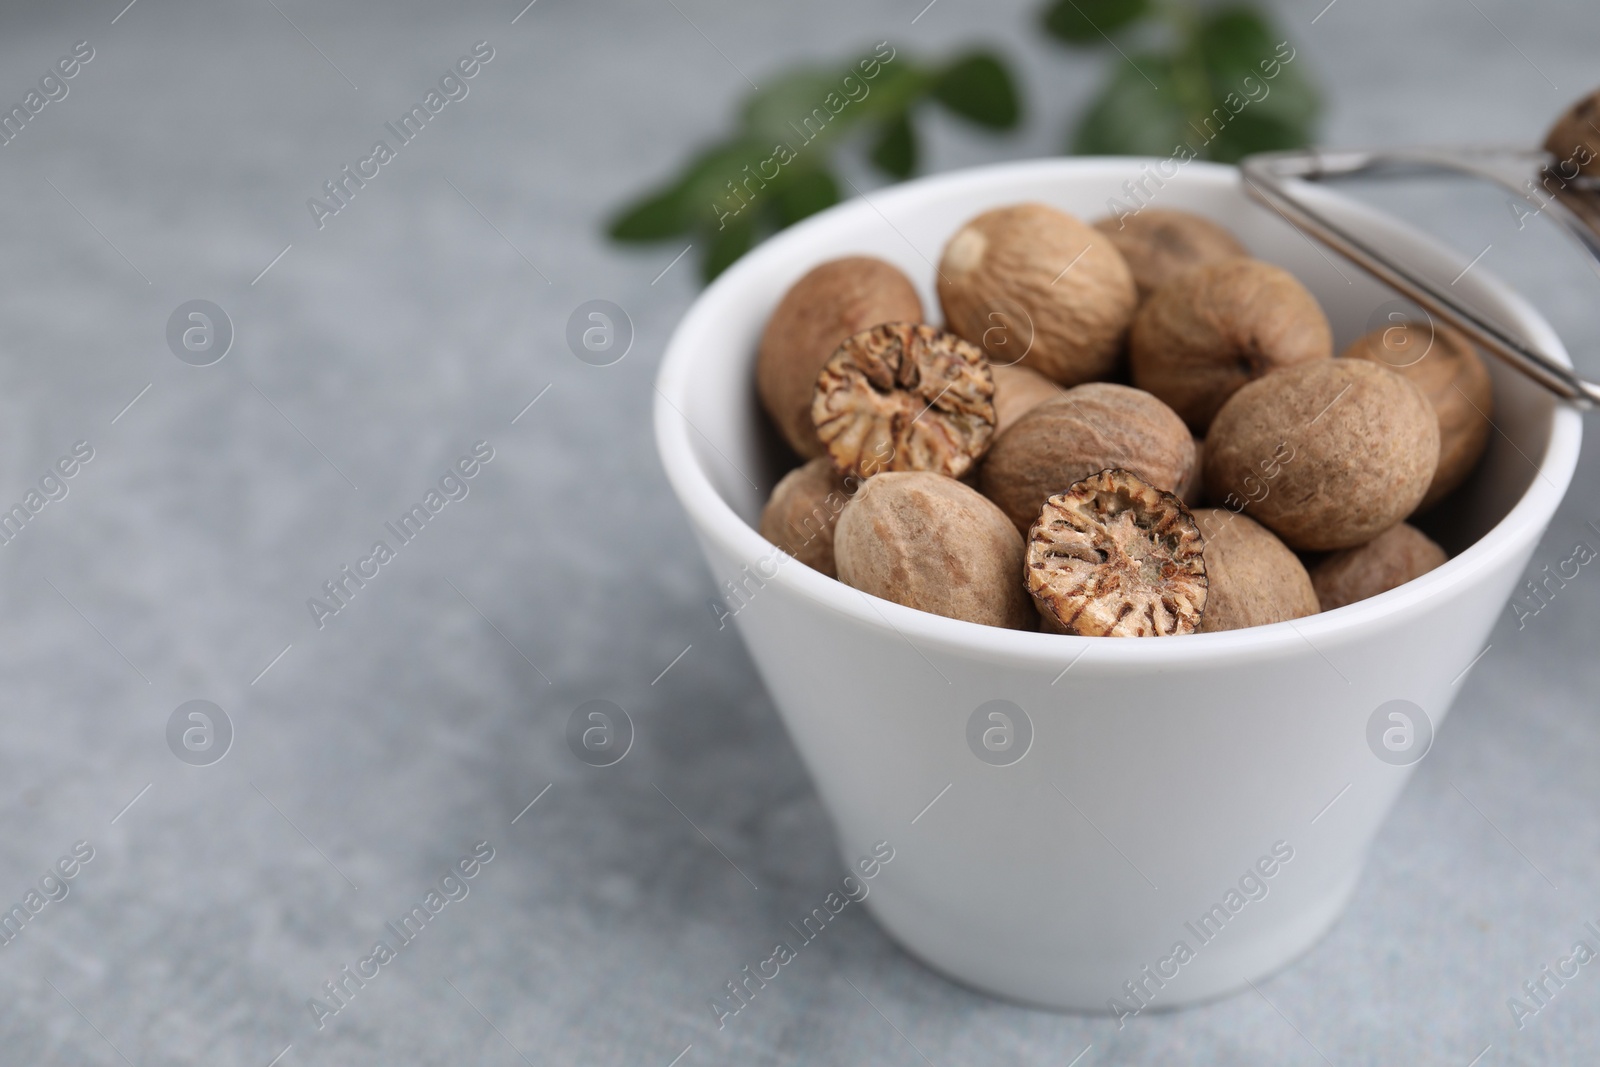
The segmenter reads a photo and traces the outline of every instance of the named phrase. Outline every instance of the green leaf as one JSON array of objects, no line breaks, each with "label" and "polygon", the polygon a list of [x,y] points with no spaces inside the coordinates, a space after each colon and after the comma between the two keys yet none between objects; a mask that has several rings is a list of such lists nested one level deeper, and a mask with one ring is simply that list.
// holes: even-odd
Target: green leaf
[{"label": "green leaf", "polygon": [[614,240],[625,242],[652,242],[683,234],[692,227],[693,211],[687,200],[681,183],[649,194],[625,208],[608,226],[608,234]]},{"label": "green leaf", "polygon": [[1249,101],[1245,108],[1260,118],[1264,113],[1286,127],[1308,130],[1321,107],[1318,97],[1296,53],[1261,14],[1247,7],[1228,7],[1208,15],[1199,26],[1192,45],[1204,69],[1215,104],[1229,104],[1236,108],[1240,101]]},{"label": "green leaf", "polygon": [[1142,18],[1151,11],[1149,0],[1058,0],[1045,11],[1043,22],[1048,33],[1067,43],[1080,45],[1101,43],[1105,36]]},{"label": "green leaf", "polygon": [[866,86],[867,95],[850,107],[859,108],[860,120],[868,122],[891,118],[906,110],[926,95],[935,78],[932,72],[897,54],[889,63],[879,63],[877,75],[869,80],[862,73],[859,80]]},{"label": "green leaf", "polygon": [[841,76],[828,69],[806,68],[787,73],[769,81],[766,87],[753,94],[745,104],[742,115],[742,127],[747,135],[762,142],[777,140],[794,144],[797,137],[804,137],[805,120],[811,118],[814,132],[836,128],[836,120],[842,119],[849,110],[848,105],[835,116],[827,106],[827,98],[833,93],[836,101],[848,99],[841,88]]},{"label": "green leaf", "polygon": [[871,161],[884,172],[897,179],[905,179],[915,171],[918,151],[915,132],[910,120],[909,112],[904,111],[884,125],[870,154]]},{"label": "green leaf", "polygon": [[1173,155],[1178,145],[1189,139],[1184,112],[1174,92],[1171,64],[1166,57],[1146,54],[1133,56],[1130,62],[1119,63],[1116,73],[1082,117],[1071,142],[1070,150],[1077,154],[1100,155]]},{"label": "green leaf", "polygon": [[703,281],[710,282],[752,247],[755,236],[753,223],[746,217],[736,220],[729,220],[723,229],[711,232],[709,246],[701,265]]},{"label": "green leaf", "polygon": [[781,229],[837,203],[840,199],[838,187],[831,173],[824,169],[808,169],[789,174],[782,183],[774,188],[773,205],[777,227]]},{"label": "green leaf", "polygon": [[976,123],[995,129],[1010,129],[1016,125],[1021,114],[1018,96],[1010,74],[998,58],[988,52],[977,52],[958,59],[944,69],[932,86],[932,95],[948,109]]}]

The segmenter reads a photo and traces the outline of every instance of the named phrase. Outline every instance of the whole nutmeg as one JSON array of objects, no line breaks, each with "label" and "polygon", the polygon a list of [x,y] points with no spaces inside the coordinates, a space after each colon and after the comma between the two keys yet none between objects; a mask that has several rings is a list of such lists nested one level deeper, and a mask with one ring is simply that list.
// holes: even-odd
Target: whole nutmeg
[{"label": "whole nutmeg", "polygon": [[1373,331],[1357,340],[1342,355],[1348,359],[1363,359],[1386,366],[1415,383],[1428,398],[1438,418],[1440,433],[1440,456],[1435,475],[1418,509],[1426,509],[1461,485],[1485,452],[1492,427],[1493,389],[1489,371],[1465,334],[1444,324],[1404,322]]},{"label": "whole nutmeg", "polygon": [[1431,482],[1439,454],[1439,426],[1430,403],[1417,386],[1394,371],[1366,360],[1318,360],[1277,371],[1240,389],[1218,413],[1205,442],[1205,482],[1209,496],[1232,509],[1241,508],[1274,531],[1290,547],[1301,550],[1340,549],[1367,542],[1414,511]]},{"label": "whole nutmeg", "polygon": [[1161,491],[1127,471],[1110,469],[1084,479],[1045,503],[1028,537],[1026,582],[1048,631],[1087,636],[1162,636],[1196,632],[1208,603],[1208,581],[1201,537],[1191,514],[1174,495]]},{"label": "whole nutmeg", "polygon": [[1108,376],[1116,366],[1138,297],[1129,268],[1109,238],[1072,216],[1041,203],[1022,203],[988,211],[967,222],[946,244],[938,270],[937,291],[950,329],[986,350],[995,363],[1020,363],[1068,386]]},{"label": "whole nutmeg", "polygon": [[981,350],[951,332],[922,324],[886,323],[847,338],[821,370],[814,387],[811,417],[836,471],[867,477],[879,471],[927,470],[959,478],[989,447],[995,424],[993,376]]},{"label": "whole nutmeg", "polygon": [[1570,179],[1578,174],[1591,175],[1600,174],[1600,89],[1579,100],[1560,116],[1548,133],[1542,147],[1556,159],[1552,169],[1559,178]]},{"label": "whole nutmeg", "polygon": [[759,531],[763,537],[799,561],[831,577],[836,577],[833,543],[837,520],[852,492],[861,483],[855,478],[841,478],[827,457],[818,457],[788,473],[774,488],[760,518]]},{"label": "whole nutmeg", "polygon": [[1204,439],[1194,438],[1195,459],[1193,468],[1187,480],[1174,491],[1185,504],[1192,509],[1200,507],[1204,501],[1205,494],[1203,472]]},{"label": "whole nutmeg", "polygon": [[956,619],[1016,629],[1033,629],[1037,617],[1022,583],[1023,540],[1002,512],[976,491],[954,479],[928,472],[886,472],[870,478],[844,507],[835,530],[834,546],[839,579],[858,590],[913,608]]},{"label": "whole nutmeg", "polygon": [[859,256],[828,261],[812,269],[789,289],[769,318],[759,345],[755,380],[761,402],[789,445],[804,459],[824,453],[811,418],[812,392],[819,372],[844,339],[881,322],[922,320],[923,306],[912,283],[897,268],[879,259]]},{"label": "whole nutmeg", "polygon": [[1311,571],[1311,580],[1323,610],[1327,611],[1368,598],[1397,587],[1434,569],[1446,562],[1449,557],[1440,546],[1414,527],[1402,523],[1384,532],[1366,544],[1333,553],[1316,564]]},{"label": "whole nutmeg", "polygon": [[979,474],[979,488],[1007,514],[1020,532],[1029,530],[1047,499],[1089,476],[1107,468],[1125,468],[1162,491],[1176,492],[1188,482],[1195,463],[1194,441],[1184,424],[1166,405],[1143,391],[1115,383],[1090,383],[1073,388],[1031,409],[993,443]]},{"label": "whole nutmeg", "polygon": [[1216,632],[1269,624],[1314,615],[1321,609],[1311,578],[1301,560],[1271,532],[1245,515],[1224,509],[1206,508],[1192,512],[1204,541],[1204,557],[1208,591],[1200,632]]},{"label": "whole nutmeg", "polygon": [[1023,414],[1045,401],[1064,395],[1063,387],[1038,372],[1022,366],[991,364],[990,368],[994,382],[994,403],[996,415],[996,436],[1002,433],[1021,418]]},{"label": "whole nutmeg", "polygon": [[1183,211],[1146,208],[1138,212],[1108,217],[1095,221],[1094,228],[1107,235],[1122,254],[1132,273],[1141,300],[1146,299],[1153,291],[1187,270],[1205,263],[1246,256],[1250,253],[1228,230],[1206,218]]},{"label": "whole nutmeg", "polygon": [[1139,309],[1130,334],[1129,353],[1133,384],[1157,396],[1173,408],[1198,435],[1204,436],[1217,411],[1240,387],[1277,369],[1329,358],[1332,354],[1332,336],[1328,321],[1316,299],[1293,275],[1278,267],[1254,259],[1233,259],[1201,265],[1181,274],[1152,294]]}]

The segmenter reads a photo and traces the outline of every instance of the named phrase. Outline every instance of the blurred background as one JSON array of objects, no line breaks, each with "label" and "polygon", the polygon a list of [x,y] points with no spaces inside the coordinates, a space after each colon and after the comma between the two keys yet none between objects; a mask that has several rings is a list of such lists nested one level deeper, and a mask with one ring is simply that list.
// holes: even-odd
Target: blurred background
[{"label": "blurred background", "polygon": [[[1507,615],[1375,848],[1350,910],[1321,944],[1254,994],[1127,1022],[1025,1010],[953,986],[902,953],[858,908],[721,1030],[708,1003],[842,875],[826,818],[736,637],[706,607],[715,592],[654,457],[651,382],[670,331],[720,257],[698,221],[659,203],[706,151],[737,139],[749,97],[798,68],[839,70],[884,40],[925,74],[903,101],[829,146],[831,187],[844,197],[917,173],[1096,148],[1167,114],[1132,82],[1212,9],[1168,4],[1101,40],[1058,5],[957,0],[789,5],[688,1],[345,4],[113,2],[0,7],[0,107],[25,107],[0,157],[0,506],[31,513],[0,545],[0,904],[31,913],[0,949],[0,1064],[452,1064],[1374,1063],[1571,1063],[1600,1045],[1600,978],[1586,968],[1519,1029],[1505,1003],[1600,921],[1600,727],[1593,712],[1600,599],[1587,568],[1531,619]],[[1305,96],[1240,150],[1309,138],[1331,145],[1539,141],[1556,114],[1595,86],[1600,9],[1575,2],[1317,0],[1264,4],[1261,24],[1293,45]],[[1370,193],[1529,295],[1596,374],[1595,279],[1581,259],[1493,191],[1439,184]],[[478,858],[466,888],[364,986],[326,990],[462,858]],[[565,741],[572,710],[598,698],[627,710],[635,740],[614,766],[586,766]],[[1533,569],[1599,543],[1600,475],[1589,454]],[[593,299],[624,310],[632,339],[613,362],[575,357],[568,320]],[[385,532],[433,489],[449,501],[405,543]],[[405,144],[385,130],[437,88],[448,98]],[[399,148],[365,183],[327,194],[383,138]],[[398,548],[363,585],[345,578],[382,538]],[[1079,14],[1118,19],[1139,4],[1067,2]],[[819,178],[793,195],[795,215],[829,199]]]}]

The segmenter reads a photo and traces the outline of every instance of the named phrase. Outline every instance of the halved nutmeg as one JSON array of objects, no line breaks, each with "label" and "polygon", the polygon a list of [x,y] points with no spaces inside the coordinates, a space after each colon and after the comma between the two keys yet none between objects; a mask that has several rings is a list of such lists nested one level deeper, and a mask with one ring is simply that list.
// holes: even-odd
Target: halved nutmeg
[{"label": "halved nutmeg", "polygon": [[885,323],[847,338],[823,367],[813,392],[812,419],[837,472],[867,477],[880,471],[929,471],[960,478],[987,449],[995,431],[994,381],[983,351],[948,331],[924,324]]},{"label": "halved nutmeg", "polygon": [[1159,490],[1128,471],[1112,468],[1075,483],[1066,492],[1049,498],[1029,534],[1025,566],[1027,587],[1049,628],[1082,636],[1161,636],[1193,633],[1200,627],[1208,592],[1202,537],[1190,512],[1175,495]]}]

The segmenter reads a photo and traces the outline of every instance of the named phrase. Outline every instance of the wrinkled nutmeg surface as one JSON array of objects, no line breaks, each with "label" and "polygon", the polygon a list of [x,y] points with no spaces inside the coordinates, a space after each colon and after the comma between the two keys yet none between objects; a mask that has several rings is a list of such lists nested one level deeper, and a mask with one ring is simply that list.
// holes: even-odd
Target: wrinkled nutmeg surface
[{"label": "wrinkled nutmeg surface", "polygon": [[812,269],[788,290],[767,322],[757,354],[756,383],[761,402],[790,446],[804,459],[824,453],[811,418],[812,391],[821,368],[846,338],[881,322],[922,320],[923,307],[913,285],[899,269],[879,259],[857,256],[828,261]]},{"label": "wrinkled nutmeg surface", "polygon": [[922,324],[886,323],[854,335],[844,341],[822,369],[815,383],[811,414],[818,435],[838,472],[866,477],[881,471],[931,471],[958,479],[988,448],[995,429],[994,381],[982,351],[949,331]]},{"label": "wrinkled nutmeg surface", "polygon": [[762,536],[801,562],[831,577],[836,577],[833,541],[838,517],[858,482],[852,478],[840,478],[827,457],[818,457],[788,473],[774,488],[761,516],[759,530]]},{"label": "wrinkled nutmeg surface", "polygon": [[1239,390],[1220,411],[1205,442],[1205,482],[1209,496],[1232,509],[1240,508],[1274,531],[1290,547],[1301,550],[1340,549],[1367,542],[1414,511],[1431,482],[1439,455],[1439,426],[1431,404],[1416,385],[1392,370],[1367,360],[1319,360],[1280,370]]},{"label": "wrinkled nutmeg surface", "polygon": [[1228,230],[1206,218],[1183,211],[1147,208],[1120,218],[1113,216],[1098,220],[1093,225],[1113,242],[1129,265],[1141,300],[1146,299],[1153,291],[1187,270],[1205,263],[1246,256],[1250,253]]},{"label": "wrinkled nutmeg surface", "polygon": [[938,294],[950,329],[985,349],[996,363],[1021,363],[1062,384],[1071,385],[1109,376],[1116,367],[1138,297],[1129,268],[1109,238],[1072,216],[1041,203],[1022,203],[987,211],[966,223],[946,244],[939,267]]},{"label": "wrinkled nutmeg surface", "polygon": [[1168,403],[1198,435],[1204,436],[1217,411],[1240,387],[1277,369],[1331,357],[1333,334],[1317,300],[1293,275],[1278,267],[1254,259],[1232,259],[1198,266],[1157,289],[1140,308],[1130,333],[1129,354],[1133,383]]},{"label": "wrinkled nutmeg surface", "polygon": [[1455,489],[1468,477],[1486,450],[1492,426],[1493,390],[1489,371],[1466,335],[1442,323],[1406,323],[1375,330],[1356,341],[1342,354],[1344,358],[1363,359],[1389,367],[1417,385],[1428,398],[1438,418],[1440,433],[1440,456],[1437,469],[1418,510],[1426,509]]},{"label": "wrinkled nutmeg surface", "polygon": [[1139,389],[1112,383],[1086,383],[1032,408],[994,442],[980,472],[979,488],[1009,516],[1020,531],[1026,532],[1037,518],[1045,500],[1094,473],[1109,468],[1128,469],[1160,490],[1176,492],[1188,482],[1195,464],[1194,441],[1184,423],[1165,404]]},{"label": "wrinkled nutmeg surface", "polygon": [[1026,367],[990,363],[995,385],[996,438],[1034,407],[1043,402],[1061,396],[1065,391],[1063,387],[1041,374]]},{"label": "wrinkled nutmeg surface", "polygon": [[1049,498],[1030,533],[1027,548],[1027,587],[1043,616],[1066,633],[1088,636],[1161,636],[1196,632],[1207,605],[1208,586],[1202,538],[1190,513],[1175,496],[1158,489],[1125,470],[1105,470],[1072,486],[1067,492]]},{"label": "wrinkled nutmeg surface", "polygon": [[1267,529],[1246,516],[1224,509],[1197,509],[1192,513],[1203,538],[1208,592],[1200,632],[1217,632],[1280,622],[1316,614],[1321,608],[1310,576],[1298,557]]},{"label": "wrinkled nutmeg surface", "polygon": [[1317,563],[1310,573],[1322,610],[1332,610],[1388,591],[1425,574],[1446,562],[1448,557],[1443,549],[1415,527],[1403,523],[1386,531],[1366,544],[1334,553]]},{"label": "wrinkled nutmeg surface", "polygon": [[961,482],[930,472],[888,472],[870,478],[844,508],[835,531],[835,551],[839,580],[859,590],[916,609],[971,622],[1018,629],[1034,629],[1036,614],[1020,580],[1024,555],[1022,538],[995,505]]}]

